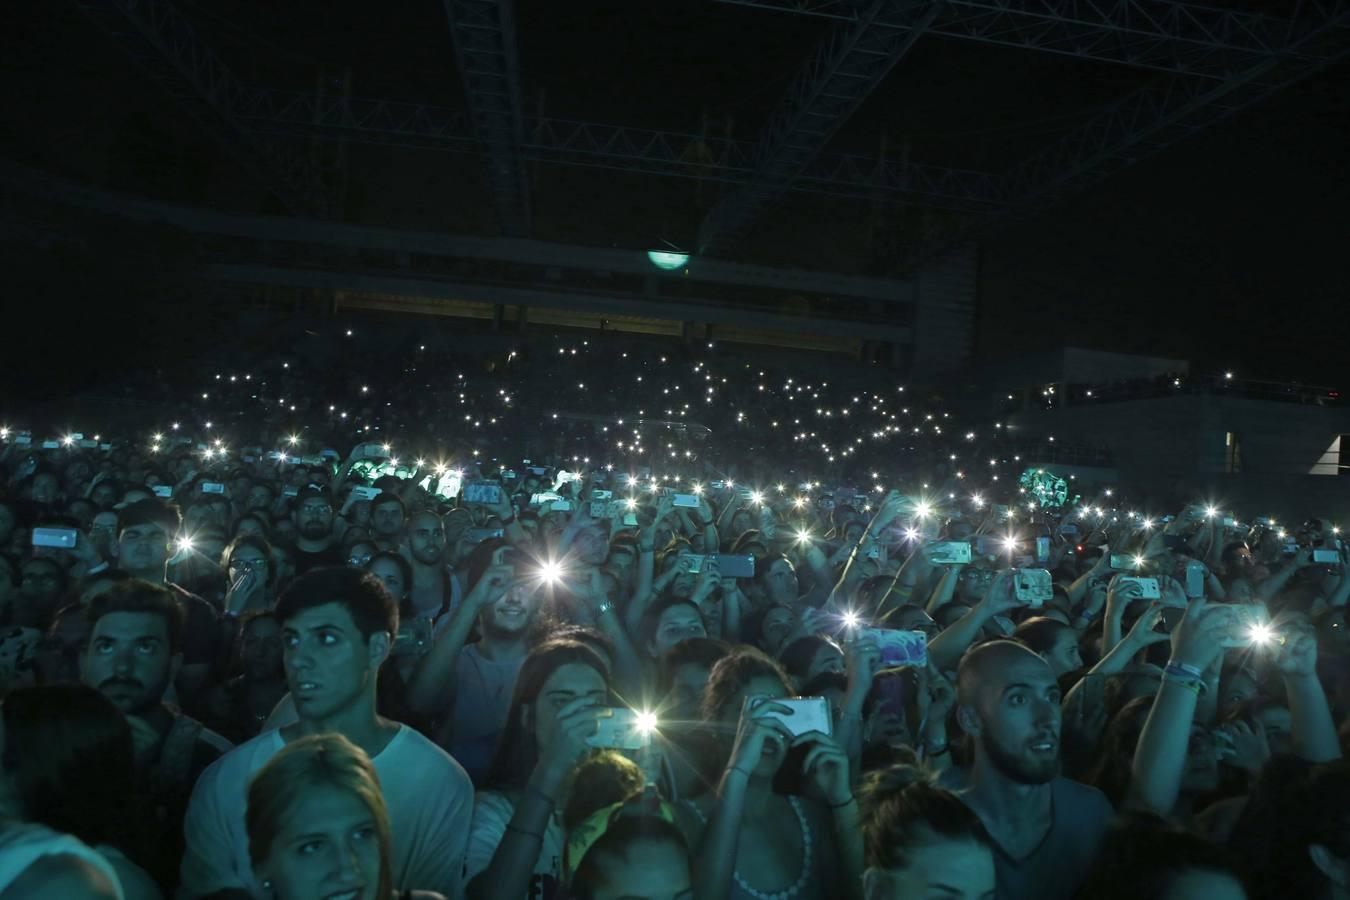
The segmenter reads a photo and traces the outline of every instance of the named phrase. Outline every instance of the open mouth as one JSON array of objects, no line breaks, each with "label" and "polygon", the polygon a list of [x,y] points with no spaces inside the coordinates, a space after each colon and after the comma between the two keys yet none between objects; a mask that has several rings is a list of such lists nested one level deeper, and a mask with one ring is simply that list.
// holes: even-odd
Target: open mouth
[{"label": "open mouth", "polygon": [[1052,756],[1057,755],[1058,749],[1058,738],[1048,738],[1043,740],[1031,743],[1029,747],[1033,754],[1039,756]]}]

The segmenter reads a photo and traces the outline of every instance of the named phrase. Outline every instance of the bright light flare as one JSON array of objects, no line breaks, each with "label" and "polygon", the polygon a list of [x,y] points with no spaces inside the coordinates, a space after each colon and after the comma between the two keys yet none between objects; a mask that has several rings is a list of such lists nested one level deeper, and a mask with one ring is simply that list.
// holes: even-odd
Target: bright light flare
[{"label": "bright light flare", "polygon": [[802,544],[808,543],[812,540],[812,536],[810,532],[805,530],[799,530],[796,534],[797,543]]},{"label": "bright light flare", "polygon": [[764,498],[762,492],[758,491],[753,491],[750,496],[751,501],[758,505],[762,505]]},{"label": "bright light flare", "polygon": [[1140,569],[1144,567],[1146,560],[1142,555],[1137,555],[1133,557],[1133,562],[1136,569]]},{"label": "bright light flare", "polygon": [[1206,514],[1207,518],[1214,518],[1218,515],[1219,511],[1216,507],[1212,506],[1206,506]]},{"label": "bright light flare", "polygon": [[540,580],[550,585],[554,585],[562,581],[563,567],[560,562],[550,560],[545,562],[541,565],[538,573]]},{"label": "bright light flare", "polygon": [[916,504],[915,511],[916,516],[920,519],[926,519],[932,512],[931,504],[921,501]]},{"label": "bright light flare", "polygon": [[1263,646],[1271,643],[1275,638],[1275,631],[1267,625],[1261,624],[1257,624],[1250,627],[1248,631],[1248,635],[1252,643]]},{"label": "bright light flare", "polygon": [[842,615],[843,622],[846,628],[853,629],[859,626],[861,620],[857,613],[852,611],[845,611]]},{"label": "bright light flare", "polygon": [[904,536],[906,540],[913,541],[918,539],[919,533],[917,529],[911,528],[904,529]]},{"label": "bright light flare", "polygon": [[288,442],[292,445],[296,444],[300,441],[298,435],[291,434],[293,435],[288,436]]},{"label": "bright light flare", "polygon": [[659,724],[658,716],[653,712],[648,710],[640,710],[636,712],[634,723],[634,730],[639,734],[645,737],[650,735],[657,731]]},{"label": "bright light flare", "polygon": [[193,540],[189,537],[182,537],[177,540],[176,544],[178,551],[192,551],[194,548]]}]

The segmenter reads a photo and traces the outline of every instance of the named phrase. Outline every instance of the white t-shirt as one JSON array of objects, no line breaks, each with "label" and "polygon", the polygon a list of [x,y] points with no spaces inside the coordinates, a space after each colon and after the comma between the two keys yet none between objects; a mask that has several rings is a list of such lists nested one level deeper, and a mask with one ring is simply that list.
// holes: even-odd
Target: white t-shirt
[{"label": "white t-shirt", "polygon": [[[378,774],[391,825],[393,886],[401,890],[418,889],[441,892],[453,900],[462,896],[462,877],[473,789],[466,772],[443,751],[409,727],[404,726],[372,761]],[[248,782],[285,745],[280,731],[270,731],[234,749],[207,768],[195,785],[184,823],[186,850],[182,864],[180,898],[196,898],[227,888],[245,889],[262,898],[261,887],[252,872],[244,822]]]},{"label": "white t-shirt", "polygon": [[[475,796],[471,830],[465,868],[465,884],[487,868],[506,833],[506,827],[514,814],[514,802],[506,796],[495,791],[481,791]],[[559,895],[565,837],[559,814],[555,811],[543,835],[540,853],[536,861],[528,893],[522,900],[551,900]],[[494,900],[512,900],[512,898],[494,898]]]},{"label": "white t-shirt", "polygon": [[58,832],[40,824],[11,822],[0,827],[0,893],[2,893],[32,865],[43,857],[65,855],[79,858],[101,872],[113,886],[119,900],[124,896],[120,882],[111,865],[102,855],[73,836]]}]

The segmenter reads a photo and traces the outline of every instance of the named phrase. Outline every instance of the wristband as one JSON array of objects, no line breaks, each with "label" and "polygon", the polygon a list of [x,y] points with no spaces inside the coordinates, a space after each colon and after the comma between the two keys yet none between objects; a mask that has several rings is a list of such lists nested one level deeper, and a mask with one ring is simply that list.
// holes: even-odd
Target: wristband
[{"label": "wristband", "polygon": [[533,832],[517,827],[509,823],[505,826],[507,830],[542,841],[544,835]]},{"label": "wristband", "polygon": [[1203,682],[1181,677],[1167,671],[1163,677],[1163,682],[1172,684],[1190,691],[1198,697],[1205,692],[1206,687]]},{"label": "wristband", "polygon": [[1178,674],[1188,675],[1194,678],[1204,680],[1204,671],[1192,665],[1169,660],[1166,667],[1168,669],[1174,669],[1178,670]]},{"label": "wristband", "polygon": [[1089,622],[1096,617],[1096,613],[1090,610],[1086,610],[1080,614],[1079,617],[1080,621]]},{"label": "wristband", "polygon": [[851,794],[848,799],[842,803],[828,806],[829,810],[838,810],[846,807],[856,801],[856,797]]},{"label": "wristband", "polygon": [[85,573],[85,577],[98,574],[110,568],[110,564],[105,560],[89,568]]}]

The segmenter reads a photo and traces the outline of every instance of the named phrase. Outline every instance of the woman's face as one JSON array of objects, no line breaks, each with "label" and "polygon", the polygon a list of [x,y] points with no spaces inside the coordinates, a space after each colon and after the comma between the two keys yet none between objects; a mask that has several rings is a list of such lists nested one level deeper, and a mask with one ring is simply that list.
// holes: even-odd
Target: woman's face
[{"label": "woman's face", "polygon": [[[781,699],[789,696],[778,678],[760,676],[754,678],[740,691],[730,698],[720,710],[719,721],[726,727],[728,735],[734,735],[746,700],[750,697],[773,699]],[[771,736],[765,739],[761,757],[754,770],[756,775],[763,777],[772,777],[783,763],[788,748],[778,737]]]},{"label": "woman's face", "polygon": [[544,682],[534,704],[535,718],[534,728],[537,747],[541,754],[554,744],[558,731],[557,718],[559,711],[574,703],[579,706],[606,706],[610,700],[606,679],[598,671],[582,663],[567,663],[557,668]]},{"label": "woman's face", "polygon": [[278,900],[329,900],[334,897],[350,897],[356,900],[377,900],[382,861],[378,833],[374,819],[365,803],[353,793],[333,786],[323,785],[306,788],[275,837],[268,857],[259,868],[259,877],[270,882]]},{"label": "woman's face", "polygon": [[31,498],[36,503],[47,505],[54,503],[59,493],[60,485],[56,476],[50,473],[41,473],[34,478],[31,488]]},{"label": "woman's face", "polygon": [[1218,701],[1218,712],[1220,717],[1225,717],[1233,710],[1253,697],[1257,695],[1257,686],[1255,680],[1244,673],[1237,672],[1225,677],[1221,684],[1221,691]]},{"label": "woman's face", "polygon": [[408,586],[406,585],[402,569],[397,563],[388,559],[378,559],[369,564],[369,571],[383,582],[394,598],[401,600],[407,595]]},{"label": "woman's face", "polygon": [[909,900],[913,898],[951,900],[993,900],[995,889],[995,870],[993,856],[988,847],[970,840],[934,838],[931,842],[911,848],[906,866],[890,869],[868,868],[863,875],[864,894],[867,900]]},{"label": "woman's face", "polygon": [[1049,664],[1055,677],[1059,677],[1065,673],[1075,671],[1083,667],[1083,663],[1075,633],[1072,629],[1064,629],[1057,637],[1054,646],[1044,657]]},{"label": "woman's face", "polygon": [[360,542],[352,545],[349,551],[347,563],[350,565],[361,567],[366,567],[377,550],[373,544],[365,542]]},{"label": "woman's face", "polygon": [[680,641],[692,637],[707,637],[706,630],[702,615],[699,610],[687,604],[677,604],[665,610],[658,619],[656,629],[648,648],[649,652],[654,658],[661,659]]}]

